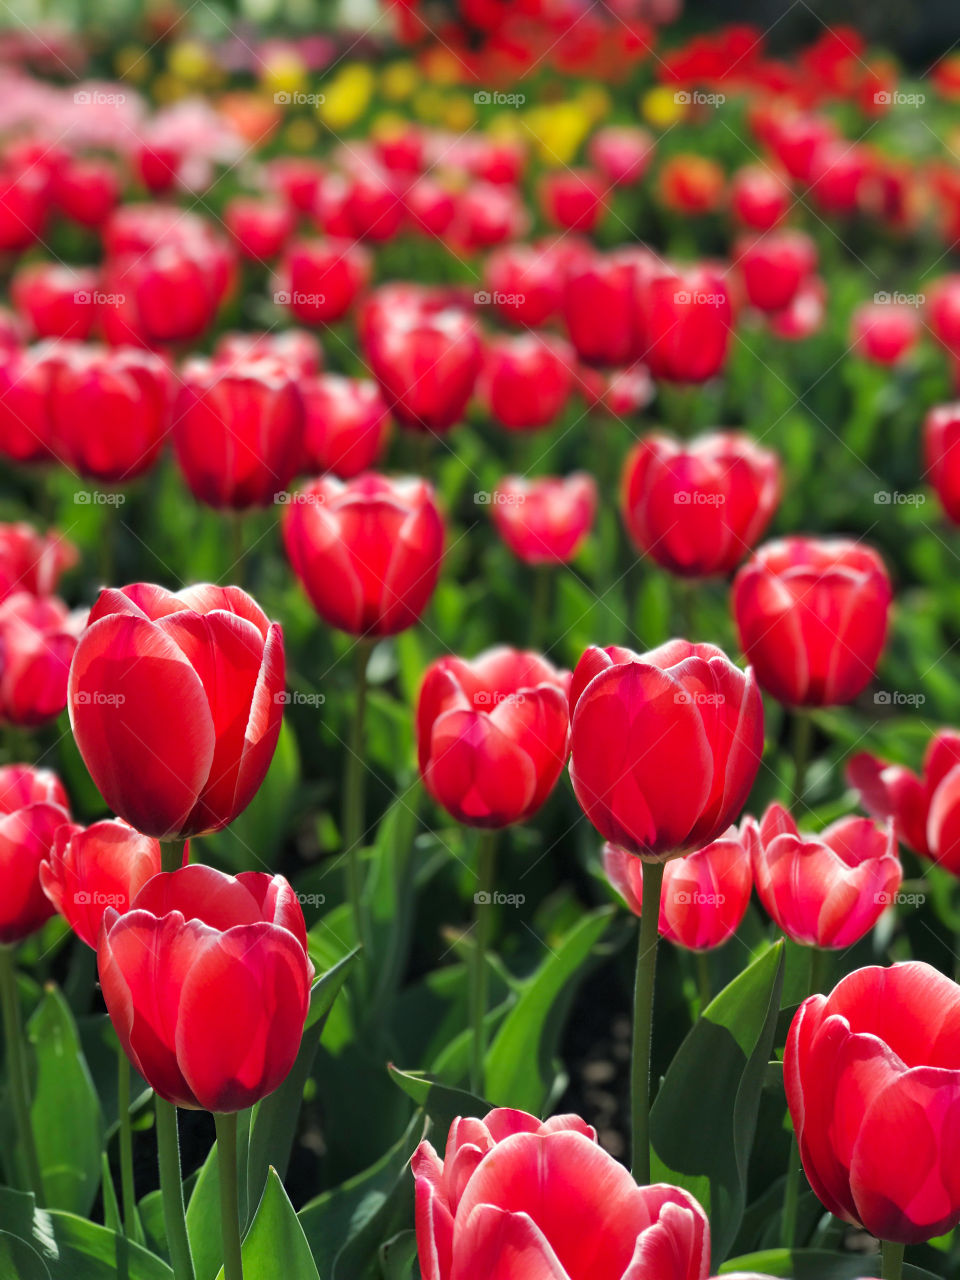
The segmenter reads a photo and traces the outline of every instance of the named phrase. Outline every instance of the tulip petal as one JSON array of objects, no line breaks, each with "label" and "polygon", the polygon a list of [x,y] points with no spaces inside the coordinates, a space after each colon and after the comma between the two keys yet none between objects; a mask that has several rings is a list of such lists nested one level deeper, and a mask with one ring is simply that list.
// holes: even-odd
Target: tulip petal
[{"label": "tulip petal", "polygon": [[[532,1219],[525,1212],[507,1212],[487,1203],[476,1206],[464,1224],[456,1233],[451,1280],[474,1280],[482,1275],[486,1280],[570,1280],[569,1274],[560,1263],[549,1243]],[[609,1280],[606,1275],[595,1273],[595,1280]]]}]

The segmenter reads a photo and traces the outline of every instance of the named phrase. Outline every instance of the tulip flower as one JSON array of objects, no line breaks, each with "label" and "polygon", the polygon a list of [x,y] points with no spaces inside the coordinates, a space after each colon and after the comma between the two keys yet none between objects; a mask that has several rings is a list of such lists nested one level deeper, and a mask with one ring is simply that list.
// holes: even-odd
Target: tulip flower
[{"label": "tulip flower", "polygon": [[50,407],[50,393],[53,380],[67,349],[66,343],[40,343],[35,346],[0,357],[0,453],[11,461],[22,464],[32,464],[50,461],[55,452]]},{"label": "tulip flower", "polygon": [[679,153],[672,156],[663,164],[658,176],[658,192],[660,199],[666,208],[686,216],[699,215],[710,212],[718,208],[722,200],[725,182],[724,170],[715,161],[702,155],[691,153]]},{"label": "tulip flower", "polygon": [[170,428],[172,401],[172,376],[168,365],[159,356],[133,348],[81,347],[64,356],[51,385],[50,408],[57,451],[65,464],[82,476],[109,484],[121,484],[147,472],[158,460]]},{"label": "tulip flower", "polygon": [[625,525],[635,545],[668,571],[686,577],[706,577],[731,572],[764,533],[779,503],[781,485],[778,457],[740,433],[715,431],[685,444],[664,433],[651,433],[636,444],[626,459],[622,488]]},{"label": "tulip flower", "polygon": [[951,274],[941,278],[931,287],[927,305],[927,316],[930,327],[938,340],[946,350],[956,356],[960,353],[960,274]]},{"label": "tulip flower", "polygon": [[742,648],[755,668],[759,685],[788,706],[828,706],[852,702],[872,679],[886,637],[892,588],[881,558],[869,546],[840,538],[820,539],[797,536],[764,544],[737,574],[731,599]]},{"label": "tulip flower", "polygon": [[598,170],[609,185],[616,187],[633,187],[641,181],[649,166],[655,150],[655,139],[646,129],[634,126],[607,126],[596,131],[591,137],[588,144],[588,154],[591,164]]},{"label": "tulip flower", "polygon": [[392,423],[376,382],[368,379],[352,379],[332,374],[301,380],[300,387],[304,403],[305,421],[304,446],[309,470],[332,473],[343,479],[349,479],[377,465],[385,451]]},{"label": "tulip flower", "polygon": [[291,209],[301,213],[313,213],[326,176],[324,168],[315,160],[298,156],[279,156],[269,162],[266,175],[270,188],[276,190]]},{"label": "tulip flower", "polygon": [[104,269],[103,290],[108,300],[100,309],[100,322],[105,337],[112,345],[141,345],[152,347],[168,344],[193,342],[210,328],[230,283],[232,260],[226,244],[207,234],[200,238],[162,243],[142,251],[131,251],[108,259]]},{"label": "tulip flower", "polygon": [[152,584],[134,584],[123,589],[104,589],[93,608],[70,669],[68,700],[71,725],[80,753],[108,806],[142,832],[169,841],[224,828],[247,806],[263,780],[273,755],[281,725],[284,681],[283,641],[279,624],[269,622],[257,604],[239,588],[197,585],[175,594]]},{"label": "tulip flower", "polygon": [[527,231],[529,224],[529,214],[519,194],[503,184],[476,181],[459,194],[455,202],[455,214],[446,238],[453,251],[462,254],[472,254],[523,236]]},{"label": "tulip flower", "polygon": [[581,366],[579,376],[580,390],[591,412],[608,414],[625,419],[647,407],[655,396],[656,390],[646,365],[637,363],[622,369],[599,370]]},{"label": "tulip flower", "polygon": [[735,246],[734,256],[741,275],[747,299],[751,305],[765,312],[780,312],[792,302],[805,279],[816,272],[818,260],[816,245],[804,232],[788,229],[781,231],[772,231],[754,238],[741,241]]},{"label": "tulip flower", "polygon": [[543,179],[540,190],[540,199],[545,218],[557,228],[585,232],[593,232],[605,211],[605,195],[603,183],[598,175],[588,170],[565,169],[549,172]]},{"label": "tulip flower", "polygon": [[924,460],[927,474],[947,517],[955,524],[960,524],[960,402],[933,407],[927,415],[924,424]]},{"label": "tulip flower", "polygon": [[120,179],[116,168],[107,158],[96,156],[70,156],[64,165],[59,168],[54,178],[54,194],[56,205],[64,217],[86,228],[99,230],[108,219],[119,202],[121,194]]},{"label": "tulip flower", "polygon": [[[750,857],[743,833],[732,828],[703,848],[665,864],[658,925],[660,936],[676,945],[698,953],[722,946],[740,927],[749,904],[753,883]],[[603,865],[607,878],[636,917],[642,916],[642,861],[634,855],[607,842],[603,849]]]},{"label": "tulip flower", "polygon": [[850,142],[845,138],[826,142],[815,148],[810,165],[810,195],[820,210],[832,216],[850,216],[858,211],[863,191],[869,180],[873,165],[866,148]]},{"label": "tulip flower", "polygon": [[22,267],[15,275],[10,286],[12,300],[19,315],[23,317],[31,334],[39,338],[83,340],[90,336],[97,313],[95,297],[100,282],[97,269],[64,266],[59,263],[39,262]]},{"label": "tulip flower", "polygon": [[229,201],[224,210],[224,223],[235,243],[240,256],[250,261],[264,263],[272,260],[281,253],[295,228],[295,217],[286,205],[267,200],[238,196]]},{"label": "tulip flower", "polygon": [[429,238],[441,238],[447,233],[456,214],[456,204],[453,191],[427,174],[410,184],[403,196],[405,209],[413,231]]},{"label": "tulip flower", "polygon": [[184,365],[175,412],[173,438],[178,465],[193,495],[212,507],[238,510],[270,504],[278,493],[284,492],[298,469],[302,449],[303,405],[293,372],[273,359],[255,359],[223,365],[197,357]]},{"label": "tulip flower", "polygon": [[517,243],[503,246],[493,251],[487,260],[485,270],[486,300],[492,303],[503,320],[529,328],[538,328],[557,314],[563,299],[563,283],[562,250],[548,243],[533,244]]},{"label": "tulip flower", "polygon": [[798,112],[778,122],[768,141],[780,162],[791,177],[806,185],[811,180],[813,160],[818,149],[835,139],[835,127],[825,118]]},{"label": "tulip flower", "polygon": [[949,1232],[960,1223],[960,1178],[956,1167],[953,1119],[960,1110],[960,987],[925,963],[911,961],[886,968],[866,967],[844,977],[829,995],[815,994],[804,1002],[792,1021],[783,1061],[786,1092],[804,1170],[815,1193],[830,1213],[883,1239],[894,1268],[884,1267],[884,1276],[899,1276],[895,1261],[903,1252],[886,1246],[920,1243]]},{"label": "tulip flower", "polygon": [[368,345],[369,361],[387,404],[401,426],[430,433],[444,433],[462,418],[481,368],[482,354],[474,323],[461,312],[451,308],[439,311],[407,311],[377,326]]},{"label": "tulip flower", "polygon": [[791,202],[791,194],[787,183],[776,173],[764,165],[747,165],[735,172],[730,185],[730,207],[739,222],[756,231],[767,231],[779,224],[788,213]]},{"label": "tulip flower", "polygon": [[[100,980],[108,1013],[131,1062],[163,1099],[182,1107],[222,1113],[245,1109],[273,1091],[285,1079],[299,1050],[314,971],[307,954],[305,924],[297,897],[284,877],[251,872],[232,877],[200,864],[154,876],[143,885],[124,914],[107,907],[97,948]],[[153,1014],[160,999],[167,1014],[159,1023]]]},{"label": "tulip flower", "polygon": [[289,248],[280,273],[281,285],[274,298],[279,304],[289,306],[292,314],[302,323],[316,326],[331,324],[346,315],[369,279],[371,264],[368,252],[360,245],[340,239],[318,240],[297,240]]},{"label": "tulip flower", "polygon": [[623,1280],[642,1275],[645,1280],[703,1280],[709,1270],[710,1240],[708,1220],[699,1205],[686,1191],[664,1184],[638,1187],[628,1172],[597,1144],[595,1132],[577,1116],[556,1116],[543,1123],[527,1113],[498,1107],[481,1119],[457,1117],[451,1126],[442,1160],[428,1140],[420,1144],[411,1163],[416,1189],[416,1235],[422,1280],[513,1280],[520,1264],[529,1275],[559,1280]]},{"label": "tulip flower", "polygon": [[880,303],[868,304],[858,307],[851,320],[851,349],[864,358],[882,366],[892,366],[898,364],[915,347],[921,336],[921,322],[916,311],[907,307]]},{"label": "tulip flower", "polygon": [[291,565],[318,613],[328,624],[353,634],[377,636],[392,635],[414,624],[432,596],[442,560],[444,530],[431,485],[415,478],[393,480],[370,472],[345,483],[331,476],[319,478],[292,496],[283,523],[284,542]]},{"label": "tulip flower", "polygon": [[777,337],[789,341],[800,341],[820,331],[823,326],[826,313],[827,291],[824,281],[819,277],[813,276],[804,281],[791,302],[783,311],[769,315],[767,319],[770,329]]},{"label": "tulip flower", "polygon": [[15,591],[0,604],[0,721],[9,724],[32,727],[44,724],[58,716],[66,705],[68,671],[77,643],[78,618],[72,617],[64,604],[55,597],[36,597],[25,591]]},{"label": "tulip flower", "polygon": [[483,393],[491,414],[500,425],[513,431],[533,430],[549,426],[564,411],[573,389],[576,358],[572,346],[557,337],[528,333],[517,336],[502,336],[492,340],[487,347],[484,373],[482,379]]},{"label": "tulip flower", "polygon": [[252,360],[268,359],[286,366],[296,378],[308,378],[319,374],[323,366],[323,352],[316,335],[301,329],[288,329],[276,331],[256,332],[245,331],[228,332],[221,335],[213,351],[212,360],[219,367],[241,366]]},{"label": "tulip flower", "polygon": [[748,818],[744,831],[758,893],[764,908],[785,935],[803,946],[831,949],[847,948],[867,934],[894,900],[902,880],[902,869],[896,853],[896,837],[891,822],[883,830],[868,818],[848,817],[833,823],[817,835],[801,835],[791,814],[777,803],[770,806],[759,823]]},{"label": "tulip flower", "polygon": [[677,383],[701,383],[715,376],[725,364],[729,348],[733,319],[729,290],[722,276],[710,268],[704,266],[656,273],[644,284],[641,294],[641,315],[647,346],[644,356],[654,377]]},{"label": "tulip flower", "polygon": [[955,874],[960,874],[960,733],[943,730],[933,735],[925,753],[922,778],[900,765],[888,763],[866,752],[855,754],[847,764],[846,779],[859,793],[862,806],[876,819],[894,819],[898,839],[919,856],[933,860]]},{"label": "tulip flower", "polygon": [[[46,857],[39,867],[40,883],[48,899],[84,943],[95,950],[104,914],[109,906],[122,915],[128,911],[132,900],[147,881],[161,872],[161,847],[157,840],[141,834],[121,819],[99,821],[87,828],[67,822],[58,828]],[[184,865],[188,856],[185,846],[183,857]]]},{"label": "tulip flower", "polygon": [[34,596],[49,596],[55,592],[62,573],[74,567],[78,561],[77,547],[55,530],[42,534],[25,522],[0,524],[0,602],[19,591],[24,591]]},{"label": "tulip flower", "polygon": [[44,233],[50,209],[47,179],[38,166],[31,164],[23,166],[12,162],[5,156],[0,161],[0,253],[17,254],[30,247]]},{"label": "tulip flower", "polygon": [[51,850],[58,828],[70,821],[67,796],[61,783],[52,771],[23,765],[0,766],[0,873],[4,887],[0,909],[0,950],[18,943],[41,927],[54,913],[54,907],[45,895],[40,883],[40,866]]},{"label": "tulip flower", "polygon": [[576,556],[593,524],[597,503],[596,484],[592,476],[584,472],[576,472],[567,477],[540,477],[529,480],[519,476],[508,476],[499,482],[493,494],[492,515],[498,532],[512,552],[524,563],[533,565],[567,563]]},{"label": "tulip flower", "polygon": [[[342,210],[352,237],[382,244],[395,237],[403,227],[404,213],[399,184],[390,172],[376,167],[365,166],[347,179],[343,197]],[[319,214],[322,222],[322,199],[321,195]]]},{"label": "tulip flower", "polygon": [[643,352],[638,329],[637,290],[641,271],[653,268],[644,258],[645,251],[622,248],[607,254],[594,253],[575,260],[568,270],[563,301],[563,316],[569,337],[581,359],[591,364],[622,365],[630,362]]}]

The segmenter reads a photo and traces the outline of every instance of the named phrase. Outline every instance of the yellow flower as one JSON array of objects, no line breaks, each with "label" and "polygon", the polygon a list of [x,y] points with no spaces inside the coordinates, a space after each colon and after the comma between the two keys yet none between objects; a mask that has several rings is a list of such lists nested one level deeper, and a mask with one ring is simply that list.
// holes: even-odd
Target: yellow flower
[{"label": "yellow flower", "polygon": [[538,153],[547,165],[568,165],[573,162],[581,145],[589,132],[591,123],[581,104],[574,101],[569,101],[533,108],[525,114],[525,122]]},{"label": "yellow flower", "polygon": [[493,139],[504,142],[527,141],[529,136],[517,111],[502,111],[493,115],[485,128],[485,132]]},{"label": "yellow flower", "polygon": [[292,50],[278,50],[272,54],[269,61],[262,69],[261,80],[265,88],[272,93],[284,92],[288,93],[305,92],[307,85],[307,70],[301,58]]},{"label": "yellow flower", "polygon": [[143,83],[152,74],[152,64],[148,53],[143,47],[135,45],[126,45],[117,52],[114,59],[114,65],[118,76],[134,83]]},{"label": "yellow flower", "polygon": [[437,89],[430,87],[424,87],[418,92],[413,100],[413,108],[415,116],[420,120],[430,123],[438,123],[443,117],[446,105],[444,96]]},{"label": "yellow flower", "polygon": [[318,144],[319,134],[316,124],[308,118],[299,116],[288,123],[283,132],[284,141],[291,151],[303,153],[313,150]]},{"label": "yellow flower", "polygon": [[164,105],[172,103],[190,95],[192,87],[176,77],[166,73],[161,73],[154,79],[152,87],[154,97],[159,104]]},{"label": "yellow flower", "polygon": [[355,124],[365,113],[370,103],[374,88],[374,73],[370,67],[359,63],[351,63],[343,66],[332,79],[322,85],[323,100],[317,104],[317,113],[323,123],[337,133]]},{"label": "yellow flower", "polygon": [[462,84],[465,70],[462,62],[453,52],[441,45],[433,45],[425,53],[422,61],[423,73],[428,80],[441,86],[452,87]]},{"label": "yellow flower", "polygon": [[472,99],[461,93],[448,99],[443,116],[443,124],[452,131],[466,131],[476,120],[476,109]]},{"label": "yellow flower", "polygon": [[190,84],[201,84],[206,79],[211,67],[211,59],[204,46],[194,41],[179,41],[171,46],[167,55],[167,66],[171,75]]},{"label": "yellow flower", "polygon": [[420,81],[418,72],[414,64],[408,61],[399,61],[388,64],[381,73],[381,91],[385,99],[391,102],[399,102],[407,100],[415,91]]},{"label": "yellow flower", "polygon": [[592,124],[596,124],[607,119],[612,111],[612,100],[607,90],[598,84],[591,84],[583,87],[577,95],[577,100],[589,118]]},{"label": "yellow flower", "polygon": [[683,94],[671,86],[661,85],[650,89],[643,96],[640,103],[641,111],[646,121],[656,127],[664,129],[685,118],[687,110]]}]

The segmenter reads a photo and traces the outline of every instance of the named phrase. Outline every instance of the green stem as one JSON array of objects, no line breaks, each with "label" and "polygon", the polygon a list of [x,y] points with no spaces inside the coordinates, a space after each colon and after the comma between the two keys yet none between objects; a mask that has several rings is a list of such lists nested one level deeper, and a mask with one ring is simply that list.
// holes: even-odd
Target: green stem
[{"label": "green stem", "polygon": [[118,1075],[118,1108],[119,1124],[118,1139],[120,1160],[124,1231],[129,1239],[137,1239],[137,1206],[135,1192],[132,1131],[130,1112],[131,1100],[131,1072],[130,1063],[122,1047],[118,1042],[117,1047]]},{"label": "green stem", "polygon": [[155,1106],[160,1185],[168,1250],[174,1273],[174,1280],[195,1280],[192,1257],[186,1225],[180,1160],[177,1112],[174,1105],[156,1095]]},{"label": "green stem", "polygon": [[185,839],[175,838],[161,842],[161,868],[163,872],[170,873],[180,869],[183,864],[184,848],[187,843]]},{"label": "green stem", "polygon": [[244,516],[242,512],[234,511],[229,514],[231,529],[231,553],[232,561],[229,571],[230,583],[239,586],[243,586],[245,579],[244,567],[245,551],[245,539]]},{"label": "green stem", "polygon": [[249,1185],[248,1187],[250,1133],[253,1114],[253,1108],[247,1108],[237,1114],[238,1150],[239,1206],[241,1232],[245,1231],[249,1220]]},{"label": "green stem", "polygon": [[475,929],[474,946],[471,957],[469,998],[470,1006],[470,1020],[473,1031],[470,1078],[471,1089],[477,1096],[483,1096],[485,1081],[486,1036],[485,1023],[488,996],[486,955],[490,937],[493,907],[492,901],[497,835],[496,831],[480,831],[477,854],[477,890],[475,894]]},{"label": "green stem", "polygon": [[708,954],[702,950],[696,953],[696,962],[701,1016],[712,998],[712,988],[709,959]]},{"label": "green stem", "polygon": [[224,1280],[243,1280],[243,1273],[239,1211],[237,1151],[238,1122],[236,1113],[215,1115],[220,1193],[222,1247],[224,1270]]},{"label": "green stem", "polygon": [[809,714],[798,709],[793,712],[793,748],[794,768],[791,807],[795,809],[800,805],[803,799],[813,731],[813,723]]},{"label": "green stem", "polygon": [[[360,854],[364,832],[366,763],[364,757],[365,723],[367,695],[367,672],[373,641],[362,637],[356,643],[355,704],[348,745],[344,783],[343,839],[346,858],[346,891],[352,914],[357,944],[366,943],[368,932],[363,899],[363,887]],[[365,959],[361,956],[360,969],[365,970]]]},{"label": "green stem", "polygon": [[642,908],[640,920],[634,1004],[633,1037],[631,1075],[631,1103],[633,1148],[632,1171],[637,1182],[644,1186],[650,1182],[650,1146],[649,1123],[651,1081],[651,1060],[654,998],[660,905],[664,867],[664,862],[644,861],[642,865]]},{"label": "green stem", "polygon": [[41,1170],[31,1120],[27,1062],[13,949],[7,946],[0,946],[0,991],[10,1096],[29,1189],[34,1193],[38,1207],[44,1204]]},{"label": "green stem", "polygon": [[882,1256],[882,1280],[901,1280],[902,1275],[905,1245],[890,1241],[883,1241],[881,1246]]},{"label": "green stem", "polygon": [[531,649],[539,649],[543,642],[544,629],[549,615],[552,580],[552,567],[548,565],[537,565],[534,569],[533,593],[529,619],[529,638],[528,643]]}]

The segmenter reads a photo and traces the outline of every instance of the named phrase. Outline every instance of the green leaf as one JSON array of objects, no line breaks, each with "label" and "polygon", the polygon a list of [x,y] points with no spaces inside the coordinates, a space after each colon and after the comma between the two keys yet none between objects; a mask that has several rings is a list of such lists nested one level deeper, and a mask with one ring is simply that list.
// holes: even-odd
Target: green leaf
[{"label": "green leaf", "polygon": [[682,1186],[698,1199],[711,1220],[714,1265],[725,1257],[735,1239],[745,1207],[747,1169],[754,1138],[762,1088],[773,1045],[783,981],[784,960],[782,941],[768,948],[709,1004],[682,1044],[666,1074],[651,1111],[652,1179]]},{"label": "green leaf", "polygon": [[[728,1261],[718,1269],[720,1275],[741,1272],[753,1272],[796,1280],[857,1280],[861,1277],[876,1275],[880,1268],[878,1257],[849,1254],[838,1254],[825,1251],[776,1249],[742,1256]],[[903,1280],[937,1280],[933,1273],[906,1264],[903,1269]]]},{"label": "green leaf", "polygon": [[47,1205],[88,1215],[99,1190],[104,1128],[98,1097],[81,1048],[77,1029],[68,1006],[57,988],[48,988],[29,1021],[26,1032],[33,1047],[36,1069],[31,1110]]},{"label": "green leaf", "polygon": [[416,1234],[414,1230],[408,1229],[399,1233],[381,1245],[379,1252],[380,1269],[383,1280],[413,1280],[415,1264],[417,1260],[417,1251]]},{"label": "green leaf", "polygon": [[301,1046],[291,1071],[277,1090],[254,1107],[250,1133],[248,1172],[248,1202],[252,1206],[258,1203],[265,1187],[269,1168],[275,1168],[281,1179],[285,1177],[295,1137],[305,1085],[310,1074],[326,1021],[334,1002],[359,955],[359,950],[355,950],[315,981],[311,992],[310,1005]]},{"label": "green leaf", "polygon": [[414,877],[409,870],[419,821],[418,812],[423,793],[420,785],[414,785],[396,799],[379,824],[373,851],[372,868],[367,887],[372,935],[369,968],[375,980],[370,1015],[372,1022],[394,1001],[404,972],[416,898]]},{"label": "green leaf", "polygon": [[101,1155],[101,1186],[102,1190],[104,1223],[111,1230],[115,1232],[122,1232],[122,1221],[113,1180],[111,1175],[109,1161],[106,1151]]},{"label": "green leaf", "polygon": [[219,1169],[215,1141],[200,1171],[187,1203],[186,1216],[187,1230],[194,1262],[196,1280],[215,1280],[222,1264],[219,1186]]},{"label": "green leaf", "polygon": [[554,1065],[565,1015],[586,962],[615,912],[611,906],[586,915],[552,949],[543,964],[525,984],[517,1002],[508,1014],[487,1053],[484,1091],[494,1105],[507,1105],[539,1115],[550,1094],[555,1074]]},{"label": "green leaf", "polygon": [[251,866],[251,853],[255,853],[260,867],[272,867],[285,839],[300,778],[300,760],[295,733],[288,721],[284,720],[274,756],[262,785],[247,808],[227,828],[203,839],[212,845],[220,859],[233,869],[242,870]]},{"label": "green leaf", "polygon": [[[242,1258],[244,1273],[251,1278],[277,1276],[287,1280],[320,1280],[304,1231],[275,1170],[270,1169],[264,1193],[250,1228],[242,1244]],[[221,1268],[217,1280],[223,1280],[224,1273]]]},{"label": "green leaf", "polygon": [[391,1078],[425,1111],[438,1135],[441,1146],[445,1142],[447,1132],[454,1119],[460,1116],[484,1117],[491,1109],[492,1104],[466,1091],[448,1086],[423,1073],[403,1071],[390,1064],[388,1068]]}]

